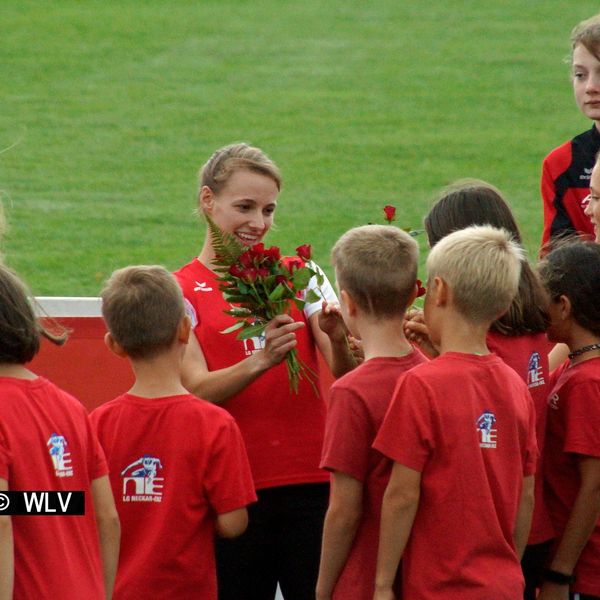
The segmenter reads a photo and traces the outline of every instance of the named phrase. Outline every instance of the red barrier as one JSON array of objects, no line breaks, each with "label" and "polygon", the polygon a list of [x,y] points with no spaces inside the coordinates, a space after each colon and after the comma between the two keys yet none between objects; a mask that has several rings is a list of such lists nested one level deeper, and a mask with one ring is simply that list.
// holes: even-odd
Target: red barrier
[{"label": "red barrier", "polygon": [[[29,366],[33,372],[47,378],[79,399],[89,412],[103,403],[112,399],[128,390],[135,381],[128,361],[116,356],[109,351],[104,342],[106,329],[100,314],[100,300],[95,298],[39,298],[38,301],[48,316],[72,331],[65,345],[58,347],[44,339],[40,351]],[[333,379],[328,368],[319,355],[321,371],[321,388],[326,398]]]}]

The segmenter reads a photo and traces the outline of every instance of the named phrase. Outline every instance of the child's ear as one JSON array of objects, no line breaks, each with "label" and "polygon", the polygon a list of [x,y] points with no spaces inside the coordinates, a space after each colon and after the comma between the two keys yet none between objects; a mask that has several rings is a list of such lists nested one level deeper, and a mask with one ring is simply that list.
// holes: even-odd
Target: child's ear
[{"label": "child's ear", "polygon": [[342,289],[340,292],[340,297],[346,309],[348,316],[353,317],[355,316],[357,311],[357,307],[355,302],[350,294],[346,290]]},{"label": "child's ear", "polygon": [[115,340],[110,332],[107,332],[104,337],[104,342],[111,352],[122,358],[128,357],[125,351]]},{"label": "child's ear", "polygon": [[438,276],[435,276],[433,282],[433,293],[436,306],[445,306],[448,302],[450,295],[450,289],[446,281],[442,278]]},{"label": "child's ear", "polygon": [[200,212],[205,213],[210,215],[213,207],[215,198],[214,194],[212,190],[209,186],[205,185],[201,187],[198,198],[198,208]]},{"label": "child's ear", "polygon": [[184,344],[188,343],[191,330],[191,320],[189,316],[185,315],[182,319],[178,327],[177,335],[177,339],[180,343]]},{"label": "child's ear", "polygon": [[565,295],[562,295],[555,301],[559,309],[558,313],[561,319],[565,320],[571,317],[572,311],[572,305],[569,297]]}]

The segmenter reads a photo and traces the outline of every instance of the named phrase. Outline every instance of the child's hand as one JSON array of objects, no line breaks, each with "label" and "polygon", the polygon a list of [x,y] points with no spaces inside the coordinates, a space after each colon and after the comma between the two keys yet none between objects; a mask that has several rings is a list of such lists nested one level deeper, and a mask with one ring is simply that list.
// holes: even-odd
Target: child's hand
[{"label": "child's hand", "polygon": [[337,342],[343,341],[348,332],[342,317],[339,303],[323,301],[322,309],[318,316],[318,323],[321,330],[328,335],[332,341]]},{"label": "child's hand", "polygon": [[435,358],[439,355],[439,351],[432,343],[429,337],[429,332],[424,320],[423,310],[413,309],[406,312],[404,324],[404,331],[407,339],[412,343],[417,345],[425,354],[431,358]]},{"label": "child's hand", "polygon": [[348,346],[353,357],[357,365],[361,364],[364,360],[364,352],[361,340],[349,334],[347,337],[348,341]]}]

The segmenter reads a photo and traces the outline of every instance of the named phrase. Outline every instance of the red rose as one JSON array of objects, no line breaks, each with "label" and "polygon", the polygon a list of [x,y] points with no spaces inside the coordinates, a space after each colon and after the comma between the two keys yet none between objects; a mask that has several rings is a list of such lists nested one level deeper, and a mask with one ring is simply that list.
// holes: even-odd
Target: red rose
[{"label": "red rose", "polygon": [[291,275],[293,273],[294,269],[299,269],[303,267],[303,264],[301,260],[292,258],[288,262],[287,267]]},{"label": "red rose", "polygon": [[417,298],[425,295],[427,291],[426,288],[422,286],[422,283],[420,279],[416,279],[417,293]]},{"label": "red rose", "polygon": [[274,262],[280,260],[281,256],[279,247],[273,246],[264,251],[264,256]]},{"label": "red rose", "polygon": [[263,242],[256,244],[251,247],[251,251],[254,255],[258,256],[262,256],[263,255],[265,250]]},{"label": "red rose", "polygon": [[390,205],[386,205],[383,209],[384,213],[384,218],[390,225],[392,222],[395,218],[396,213],[396,209],[394,206]]},{"label": "red rose", "polygon": [[278,284],[286,285],[291,288],[291,282],[283,275],[277,275],[275,278],[275,282]]},{"label": "red rose", "polygon": [[305,261],[309,261],[311,258],[311,251],[312,253],[311,245],[308,244],[304,244],[296,248],[296,252],[298,257]]},{"label": "red rose", "polygon": [[248,268],[253,266],[254,260],[254,255],[250,252],[252,251],[248,250],[240,255],[238,259],[238,261],[243,267]]},{"label": "red rose", "polygon": [[243,276],[243,272],[244,270],[240,265],[236,264],[231,265],[228,271],[232,276],[239,278]]},{"label": "red rose", "polygon": [[270,273],[269,269],[265,268],[259,268],[257,271],[259,277],[264,278],[268,277],[270,274]]},{"label": "red rose", "polygon": [[250,267],[244,269],[241,274],[243,281],[250,284],[255,282],[258,276],[258,271],[256,268]]}]

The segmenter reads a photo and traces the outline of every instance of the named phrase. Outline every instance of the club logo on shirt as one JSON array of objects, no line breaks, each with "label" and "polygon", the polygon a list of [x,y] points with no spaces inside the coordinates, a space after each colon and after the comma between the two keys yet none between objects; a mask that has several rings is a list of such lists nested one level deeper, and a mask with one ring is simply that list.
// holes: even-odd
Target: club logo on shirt
[{"label": "club logo on shirt", "polygon": [[529,389],[537,387],[545,384],[544,376],[541,364],[541,358],[539,352],[533,352],[530,357],[528,364],[527,380],[527,384]]},{"label": "club logo on shirt", "polygon": [[65,451],[66,447],[68,443],[65,437],[53,432],[47,442],[48,449],[55,471],[57,477],[73,477],[73,469],[71,463],[70,453]]},{"label": "club logo on shirt", "polygon": [[195,281],[196,286],[194,287],[193,291],[198,292],[209,292],[213,291],[213,287],[207,287],[207,285],[205,282],[201,282]]},{"label": "club logo on shirt", "polygon": [[159,458],[146,454],[123,469],[121,475],[123,478],[123,485],[122,489],[123,497],[123,502],[161,502],[164,478],[157,476],[158,470],[164,468]]},{"label": "club logo on shirt", "polygon": [[477,429],[481,436],[480,447],[485,448],[497,448],[497,429],[493,428],[496,421],[496,417],[490,410],[485,410],[476,421]]},{"label": "club logo on shirt", "polygon": [[244,350],[246,356],[249,356],[265,348],[266,342],[266,337],[264,333],[259,336],[250,338],[243,340]]},{"label": "club logo on shirt", "polygon": [[554,394],[548,398],[548,407],[554,410],[558,410],[559,408],[559,395],[556,393]]}]

